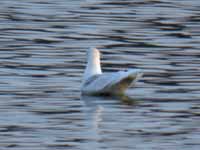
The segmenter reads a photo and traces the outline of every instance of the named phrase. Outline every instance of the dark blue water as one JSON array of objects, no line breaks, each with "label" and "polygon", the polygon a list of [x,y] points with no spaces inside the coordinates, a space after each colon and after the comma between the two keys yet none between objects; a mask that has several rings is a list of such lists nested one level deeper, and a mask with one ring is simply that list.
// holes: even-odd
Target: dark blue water
[{"label": "dark blue water", "polygon": [[[182,150],[200,150],[200,101],[200,43],[200,36],[199,32],[200,26],[200,0],[194,0],[98,0],[50,0],[46,1],[34,0],[0,0],[0,149],[31,150],[40,150],[61,149],[80,150],[97,149],[128,150],[133,149],[142,150],[146,149],[151,150],[171,149]],[[144,70],[144,77],[133,87],[126,92],[132,99],[125,98],[120,99],[109,97],[82,97],[80,91],[81,79],[85,65],[86,51],[89,47],[99,47],[102,53],[102,62],[103,70],[108,72],[122,70],[129,68],[140,68]]]}]

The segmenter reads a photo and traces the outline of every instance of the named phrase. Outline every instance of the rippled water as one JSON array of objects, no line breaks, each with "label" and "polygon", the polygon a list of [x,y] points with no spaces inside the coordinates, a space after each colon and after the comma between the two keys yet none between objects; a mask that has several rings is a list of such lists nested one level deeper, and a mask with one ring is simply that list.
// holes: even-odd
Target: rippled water
[{"label": "rippled water", "polygon": [[[0,149],[30,150],[69,149],[78,150],[99,149],[126,150],[135,149],[139,150],[148,149],[159,150],[163,149],[190,150],[198,150],[200,146],[200,77],[200,55],[199,44],[200,36],[199,32],[200,26],[200,0],[194,0],[100,0],[50,0],[46,1],[34,0],[0,0],[0,7],[0,109]],[[130,88],[127,93],[133,100],[107,97],[81,97],[80,92],[81,77],[85,66],[85,50],[92,46],[98,46],[102,51],[102,62],[104,71],[115,71],[130,68],[143,68],[145,75],[137,84],[135,88]]]}]

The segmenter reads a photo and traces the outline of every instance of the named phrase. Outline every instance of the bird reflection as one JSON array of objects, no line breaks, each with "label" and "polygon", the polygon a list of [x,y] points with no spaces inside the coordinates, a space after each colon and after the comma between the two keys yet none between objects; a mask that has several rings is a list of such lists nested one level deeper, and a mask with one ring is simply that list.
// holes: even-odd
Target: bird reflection
[{"label": "bird reflection", "polygon": [[135,106],[137,103],[138,102],[134,99],[126,95],[119,95],[114,97],[106,96],[92,96],[82,95],[81,98],[81,100],[85,103],[87,115],[87,119],[92,119],[93,129],[98,130],[98,129],[100,125],[103,120],[103,116],[105,109],[105,108],[110,110],[115,107],[123,104],[124,105],[131,106]]},{"label": "bird reflection", "polygon": [[116,104],[120,104],[120,103],[124,105],[128,105],[133,106],[137,104],[137,100],[124,94],[120,94],[122,95],[111,96],[107,95],[109,96],[103,95],[105,96],[95,96],[81,95],[81,101],[82,99],[85,103],[85,104],[89,106],[93,106],[95,104],[99,102],[99,103],[103,104],[103,102],[108,103],[112,101],[112,102]]},{"label": "bird reflection", "polygon": [[80,99],[84,102],[86,110],[85,109],[85,114],[88,127],[89,131],[93,136],[94,140],[95,138],[97,142],[101,140],[101,126],[105,120],[104,120],[106,116],[109,113],[107,112],[112,110],[112,109],[120,107],[122,105],[134,107],[136,104],[137,103],[136,100],[125,95],[121,95],[116,97],[102,96],[90,96],[82,95]]}]

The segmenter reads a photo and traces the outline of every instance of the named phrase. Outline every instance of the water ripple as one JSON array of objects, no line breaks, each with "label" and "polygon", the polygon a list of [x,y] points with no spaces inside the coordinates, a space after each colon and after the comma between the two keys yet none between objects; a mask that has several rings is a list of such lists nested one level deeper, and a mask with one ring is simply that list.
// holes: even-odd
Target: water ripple
[{"label": "water ripple", "polygon": [[[24,150],[30,149],[34,150],[65,149],[120,149],[179,149],[184,150],[199,149],[199,125],[200,107],[199,103],[200,95],[199,69],[200,65],[199,39],[199,1],[155,0],[132,1],[128,0],[123,1],[105,0],[95,1],[89,0],[66,1],[62,0],[43,2],[36,0],[23,0],[19,1],[7,0],[1,0],[0,5],[0,78],[0,113],[0,149],[9,149]],[[130,97],[117,98],[113,97],[82,97],[80,91],[81,79],[86,61],[85,50],[92,46],[99,47],[102,52],[102,62],[103,70],[108,72],[133,68],[140,68],[144,70],[144,77],[137,83],[135,88],[131,88],[126,92]]]}]

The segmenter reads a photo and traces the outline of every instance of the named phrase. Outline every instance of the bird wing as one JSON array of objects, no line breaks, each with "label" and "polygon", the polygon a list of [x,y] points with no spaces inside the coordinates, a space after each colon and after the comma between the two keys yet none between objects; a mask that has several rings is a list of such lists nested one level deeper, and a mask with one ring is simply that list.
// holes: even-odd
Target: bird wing
[{"label": "bird wing", "polygon": [[82,88],[82,92],[88,94],[119,94],[124,92],[131,84],[131,83],[135,83],[141,75],[141,71],[138,69],[131,69],[131,70],[115,72],[116,73],[106,73],[100,74],[93,76],[87,80],[84,84]]}]

